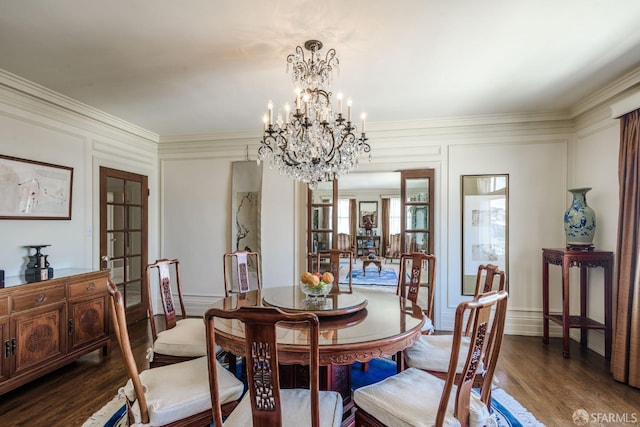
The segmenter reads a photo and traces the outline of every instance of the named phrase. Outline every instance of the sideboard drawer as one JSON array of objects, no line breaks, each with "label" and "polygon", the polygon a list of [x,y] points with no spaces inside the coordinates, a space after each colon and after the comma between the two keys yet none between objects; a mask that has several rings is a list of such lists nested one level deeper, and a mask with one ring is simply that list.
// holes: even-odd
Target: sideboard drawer
[{"label": "sideboard drawer", "polygon": [[9,311],[9,308],[8,297],[0,297],[0,317],[8,315]]},{"label": "sideboard drawer", "polygon": [[95,294],[104,294],[107,289],[107,280],[103,278],[98,278],[98,279],[81,282],[68,285],[69,287],[69,298],[75,298]]},{"label": "sideboard drawer", "polygon": [[45,289],[35,292],[13,296],[13,310],[17,311],[30,309],[57,302],[65,302],[65,290],[64,286]]}]

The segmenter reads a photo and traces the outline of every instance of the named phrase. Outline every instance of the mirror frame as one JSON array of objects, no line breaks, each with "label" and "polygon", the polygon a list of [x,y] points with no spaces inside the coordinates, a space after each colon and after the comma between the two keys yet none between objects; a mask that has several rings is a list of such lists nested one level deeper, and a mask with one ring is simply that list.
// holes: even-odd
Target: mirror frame
[{"label": "mirror frame", "polygon": [[[474,295],[478,265],[494,264],[505,272],[505,289],[508,289],[508,241],[509,219],[509,174],[486,174],[482,175],[461,175],[461,289],[462,295]],[[500,187],[502,179],[505,184]]]}]

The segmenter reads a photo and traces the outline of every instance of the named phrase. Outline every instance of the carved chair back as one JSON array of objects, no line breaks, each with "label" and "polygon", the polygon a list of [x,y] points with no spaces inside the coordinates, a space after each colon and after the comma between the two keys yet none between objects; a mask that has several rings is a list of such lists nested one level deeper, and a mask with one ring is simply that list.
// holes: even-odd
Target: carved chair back
[{"label": "carved chair back", "polygon": [[[157,281],[160,288],[160,293],[164,317],[165,317],[166,329],[170,329],[176,326],[177,320],[177,315],[172,288],[172,281],[177,291],[181,314],[182,319],[188,318],[186,312],[182,295],[181,283],[180,264],[177,259],[160,259],[146,266],[145,272],[146,276],[147,296],[152,295],[151,288],[151,284],[154,278],[153,271],[157,271]],[[152,299],[148,296],[148,313],[151,327],[153,340],[157,340],[157,331],[154,314],[153,303]]]},{"label": "carved chair back", "polygon": [[[503,338],[508,296],[505,290],[484,293],[469,301],[459,304],[456,311],[452,350],[450,354],[449,368],[442,393],[435,425],[442,425],[446,414],[450,396],[454,385],[458,386],[455,392],[455,416],[464,425],[468,425],[470,395],[478,368],[481,363],[485,371],[480,394],[481,399],[489,408],[492,382]],[[463,336],[466,316],[471,316],[471,330],[468,336],[470,341],[467,354],[459,355]],[[458,363],[458,357],[466,357],[466,361],[461,375],[456,375],[456,370]],[[493,310],[493,322],[489,321]]]},{"label": "carved chair back", "polygon": [[[332,285],[331,293],[339,293],[340,289],[339,285],[340,279],[340,267],[341,260],[348,260],[348,269],[346,272],[346,276],[348,279],[348,292],[352,292],[353,253],[349,250],[330,249],[318,252],[316,261],[317,271],[326,268],[326,271],[331,272],[334,277],[333,287]],[[328,264],[325,268],[327,258],[329,260]]]},{"label": "carved chair back", "polygon": [[[479,265],[476,278],[474,297],[477,297],[494,289],[500,291],[505,289],[505,273],[497,265],[489,264],[484,265]],[[471,318],[470,318],[467,325],[466,332],[464,333],[468,334],[471,326]],[[498,285],[497,289],[495,289],[496,284],[496,280]]]},{"label": "carved chair back", "polygon": [[[426,300],[426,304],[422,304],[425,314],[429,319],[433,320],[434,295],[436,264],[436,256],[418,252],[400,254],[400,265],[397,289],[396,294],[402,296],[417,304],[420,287],[426,287],[428,291]],[[427,276],[425,281],[423,281],[422,273],[426,270]]]},{"label": "carved chair back", "polygon": [[[288,327],[295,325],[296,332],[307,335],[309,340],[309,371],[312,426],[317,427],[320,421],[319,400],[319,322],[316,315],[308,312],[298,313],[285,313],[276,308],[248,307],[244,306],[234,310],[211,308],[205,314],[208,348],[210,361],[215,360],[215,319],[237,319],[243,323],[245,334],[245,352],[247,363],[247,382],[250,395],[253,425],[258,426],[281,426],[283,421],[282,407],[280,393],[278,351],[276,325],[281,322],[286,322]],[[222,425],[222,416],[217,388],[217,370],[210,364],[209,369],[214,425]]]},{"label": "carved chair back", "polygon": [[225,288],[225,296],[229,296],[233,292],[244,293],[251,290],[251,282],[250,277],[253,271],[256,275],[256,281],[257,289],[262,289],[261,276],[260,253],[253,251],[236,251],[224,254],[223,259],[224,282]]}]

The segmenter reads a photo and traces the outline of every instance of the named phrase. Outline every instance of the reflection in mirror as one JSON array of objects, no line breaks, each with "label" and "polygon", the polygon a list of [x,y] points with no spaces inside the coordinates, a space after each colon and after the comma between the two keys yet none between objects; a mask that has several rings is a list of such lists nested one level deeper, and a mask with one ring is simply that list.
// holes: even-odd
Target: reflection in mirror
[{"label": "reflection in mirror", "polygon": [[476,278],[479,265],[494,264],[504,271],[508,281],[508,175],[462,175],[462,295],[474,295]]}]

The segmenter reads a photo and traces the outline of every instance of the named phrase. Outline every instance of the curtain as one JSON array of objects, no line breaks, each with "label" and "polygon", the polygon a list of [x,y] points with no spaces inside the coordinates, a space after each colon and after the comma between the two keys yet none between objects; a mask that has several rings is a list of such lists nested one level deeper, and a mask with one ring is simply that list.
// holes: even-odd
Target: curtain
[{"label": "curtain", "polygon": [[358,216],[356,199],[349,199],[349,214],[350,224],[349,228],[350,230],[350,234],[352,237],[352,244],[354,244],[357,233]]},{"label": "curtain", "polygon": [[390,220],[390,198],[381,198],[381,228],[382,242],[381,246],[381,254],[385,254],[382,250],[386,250],[389,245],[390,239],[389,234],[390,226],[389,228]]},{"label": "curtain", "polygon": [[620,118],[621,129],[619,163],[619,205],[617,254],[615,263],[617,291],[616,318],[614,327],[611,370],[615,379],[640,389],[640,183],[640,109],[629,113]]}]

